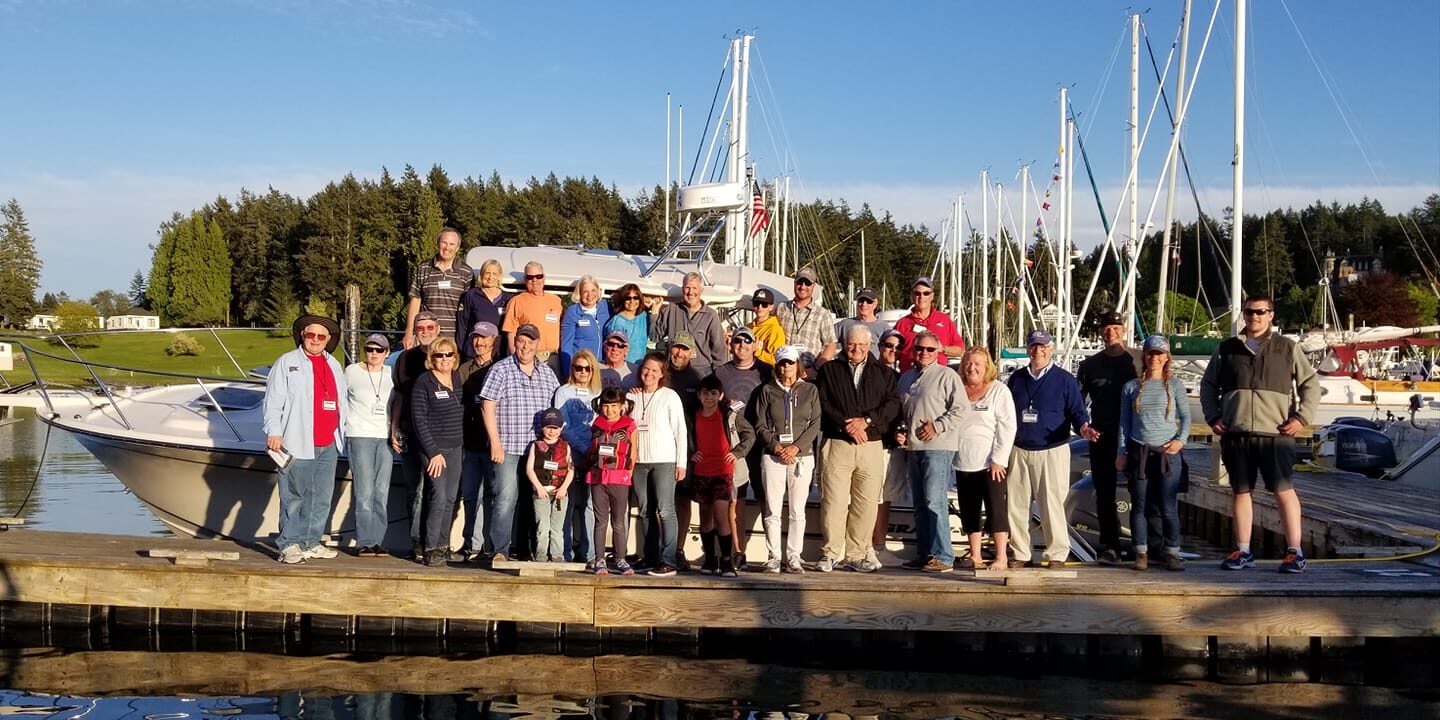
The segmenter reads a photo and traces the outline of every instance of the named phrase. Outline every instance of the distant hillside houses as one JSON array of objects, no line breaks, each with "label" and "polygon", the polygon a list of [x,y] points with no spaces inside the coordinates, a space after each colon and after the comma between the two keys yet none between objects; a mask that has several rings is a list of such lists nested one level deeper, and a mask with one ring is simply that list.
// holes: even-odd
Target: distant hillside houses
[{"label": "distant hillside houses", "polygon": [[[99,318],[100,325],[107,330],[157,330],[161,327],[158,315],[139,308],[133,308],[125,314]],[[32,316],[26,324],[26,329],[34,331],[53,331],[58,317],[52,314],[37,314]]]}]

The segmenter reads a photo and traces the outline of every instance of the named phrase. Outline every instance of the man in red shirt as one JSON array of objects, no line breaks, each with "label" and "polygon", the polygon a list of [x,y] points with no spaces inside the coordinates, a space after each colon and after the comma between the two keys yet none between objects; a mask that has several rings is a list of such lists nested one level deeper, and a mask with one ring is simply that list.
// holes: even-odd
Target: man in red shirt
[{"label": "man in red shirt", "polygon": [[[948,357],[959,357],[965,352],[965,344],[953,320],[946,314],[934,308],[934,286],[931,278],[922,276],[913,283],[911,292],[912,302],[911,312],[896,323],[895,330],[903,336],[905,347],[911,347],[917,333],[927,331],[939,340],[942,346],[937,362],[943,366],[948,365]],[[908,370],[913,363],[913,354],[904,353],[899,356],[900,372]]]}]

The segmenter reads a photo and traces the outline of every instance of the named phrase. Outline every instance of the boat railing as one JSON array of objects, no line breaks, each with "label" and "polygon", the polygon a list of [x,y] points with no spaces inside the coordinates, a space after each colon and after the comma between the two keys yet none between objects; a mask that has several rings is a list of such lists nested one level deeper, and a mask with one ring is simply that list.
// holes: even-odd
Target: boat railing
[{"label": "boat railing", "polygon": [[[245,369],[221,338],[220,331],[281,333],[288,334],[289,329],[269,328],[182,328],[102,330],[33,334],[0,333],[0,342],[13,343],[21,349],[26,363],[34,379],[34,385],[51,417],[57,414],[55,403],[51,396],[51,389],[72,386],[47,381],[35,361],[39,357],[83,368],[127,431],[135,429],[116,400],[114,391],[96,370],[197,382],[209,402],[238,441],[244,442],[245,438],[212,393],[212,385],[220,383],[264,386],[264,382]],[[77,338],[145,334],[173,335],[207,331],[239,374],[239,378],[132,367],[84,359],[72,343]],[[70,353],[69,358],[34,346],[42,343],[57,343]],[[363,337],[373,332],[395,334],[390,331],[355,329],[342,331],[342,335],[353,334]],[[0,380],[7,389],[15,387],[1,371]]]}]

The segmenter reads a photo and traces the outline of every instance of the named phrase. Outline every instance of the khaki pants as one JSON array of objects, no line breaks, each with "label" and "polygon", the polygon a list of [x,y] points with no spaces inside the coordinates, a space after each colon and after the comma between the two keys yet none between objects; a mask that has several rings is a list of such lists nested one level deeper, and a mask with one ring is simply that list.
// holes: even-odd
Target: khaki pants
[{"label": "khaki pants", "polygon": [[1030,532],[1031,504],[1032,496],[1037,503],[1042,527],[1047,541],[1044,556],[1046,561],[1065,562],[1070,554],[1070,542],[1065,507],[1069,489],[1070,453],[1068,444],[1046,450],[1031,451],[1015,448],[1012,453],[1008,478],[1008,511],[1012,559],[1029,562],[1033,547]]},{"label": "khaki pants", "polygon": [[842,439],[825,439],[821,446],[821,518],[824,540],[822,555],[837,562],[862,560],[870,548],[878,505],[886,471],[886,454],[880,441],[872,441],[857,445]]}]

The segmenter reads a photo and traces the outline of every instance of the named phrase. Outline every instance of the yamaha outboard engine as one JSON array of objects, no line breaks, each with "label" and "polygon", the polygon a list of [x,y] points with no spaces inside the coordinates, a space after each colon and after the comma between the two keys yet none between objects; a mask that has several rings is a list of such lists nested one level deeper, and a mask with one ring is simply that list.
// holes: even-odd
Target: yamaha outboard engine
[{"label": "yamaha outboard engine", "polygon": [[1321,433],[1320,443],[1316,451],[1316,456],[1339,470],[1358,473],[1371,477],[1378,477],[1398,463],[1393,441],[1381,431],[1361,426],[1337,423],[1324,428]]}]

